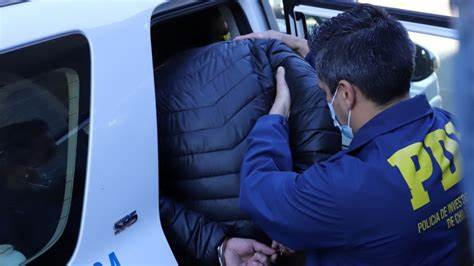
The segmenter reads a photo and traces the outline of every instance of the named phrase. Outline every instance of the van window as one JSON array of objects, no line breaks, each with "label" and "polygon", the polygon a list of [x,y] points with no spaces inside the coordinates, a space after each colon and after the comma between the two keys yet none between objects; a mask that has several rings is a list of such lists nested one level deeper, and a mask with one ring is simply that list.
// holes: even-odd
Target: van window
[{"label": "van window", "polygon": [[[84,176],[86,164],[88,134],[84,129],[89,125],[90,63],[89,47],[86,39],[80,35],[71,35],[0,54],[0,210],[2,217],[0,224],[0,265],[17,265],[21,263],[29,262],[55,247],[63,237],[60,249],[57,263],[65,264],[72,252],[79,227],[82,204]],[[60,261],[63,256],[65,261]]]}]

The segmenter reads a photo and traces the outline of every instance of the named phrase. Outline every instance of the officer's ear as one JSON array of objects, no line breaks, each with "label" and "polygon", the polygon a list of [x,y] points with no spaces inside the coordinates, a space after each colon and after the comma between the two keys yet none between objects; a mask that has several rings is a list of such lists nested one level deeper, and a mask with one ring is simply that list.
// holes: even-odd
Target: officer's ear
[{"label": "officer's ear", "polygon": [[345,80],[340,80],[338,83],[339,92],[341,101],[340,103],[344,105],[344,109],[348,110],[352,110],[355,104],[356,100],[356,95],[357,91],[354,85],[349,82]]}]

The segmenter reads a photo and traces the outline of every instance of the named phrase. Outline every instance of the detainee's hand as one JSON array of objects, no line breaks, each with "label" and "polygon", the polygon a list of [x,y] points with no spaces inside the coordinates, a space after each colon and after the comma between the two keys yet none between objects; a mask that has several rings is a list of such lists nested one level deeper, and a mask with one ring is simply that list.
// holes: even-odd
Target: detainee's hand
[{"label": "detainee's hand", "polygon": [[287,84],[285,78],[285,69],[281,66],[277,68],[276,79],[276,95],[274,103],[270,110],[269,114],[276,114],[281,115],[287,118],[289,117],[290,111],[291,101],[290,92]]},{"label": "detainee's hand", "polygon": [[278,256],[283,256],[290,255],[295,253],[295,251],[291,249],[276,241],[272,241],[272,245],[271,246],[276,252],[276,254],[272,255],[271,260],[274,263],[276,260]]},{"label": "detainee's hand", "polygon": [[309,50],[308,42],[305,39],[294,36],[277,31],[270,30],[268,31],[251,33],[246,35],[237,36],[234,40],[255,39],[273,39],[280,40],[304,58],[308,54]]},{"label": "detainee's hand", "polygon": [[229,238],[225,246],[224,253],[225,262],[227,266],[258,265],[270,265],[270,257],[275,254],[275,250],[259,242],[252,239],[238,238]]}]

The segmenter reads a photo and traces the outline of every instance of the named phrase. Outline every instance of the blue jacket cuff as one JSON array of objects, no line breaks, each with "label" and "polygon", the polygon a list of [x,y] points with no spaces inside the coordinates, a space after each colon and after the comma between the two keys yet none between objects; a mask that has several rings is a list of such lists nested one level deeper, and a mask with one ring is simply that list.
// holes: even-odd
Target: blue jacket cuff
[{"label": "blue jacket cuff", "polygon": [[269,115],[265,115],[259,118],[257,122],[267,124],[279,124],[283,125],[288,131],[288,122],[287,118],[281,115],[275,114],[267,114]]}]

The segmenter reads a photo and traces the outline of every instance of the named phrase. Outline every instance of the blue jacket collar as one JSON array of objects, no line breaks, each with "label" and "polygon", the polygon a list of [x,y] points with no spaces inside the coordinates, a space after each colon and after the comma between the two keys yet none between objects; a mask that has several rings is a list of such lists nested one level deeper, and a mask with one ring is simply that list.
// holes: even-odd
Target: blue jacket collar
[{"label": "blue jacket collar", "polygon": [[378,136],[384,133],[388,132],[412,122],[426,116],[431,114],[433,111],[427,100],[426,95],[419,95],[410,99],[402,101],[383,111],[366,123],[355,135],[347,151],[348,152],[352,151],[364,145]]}]

